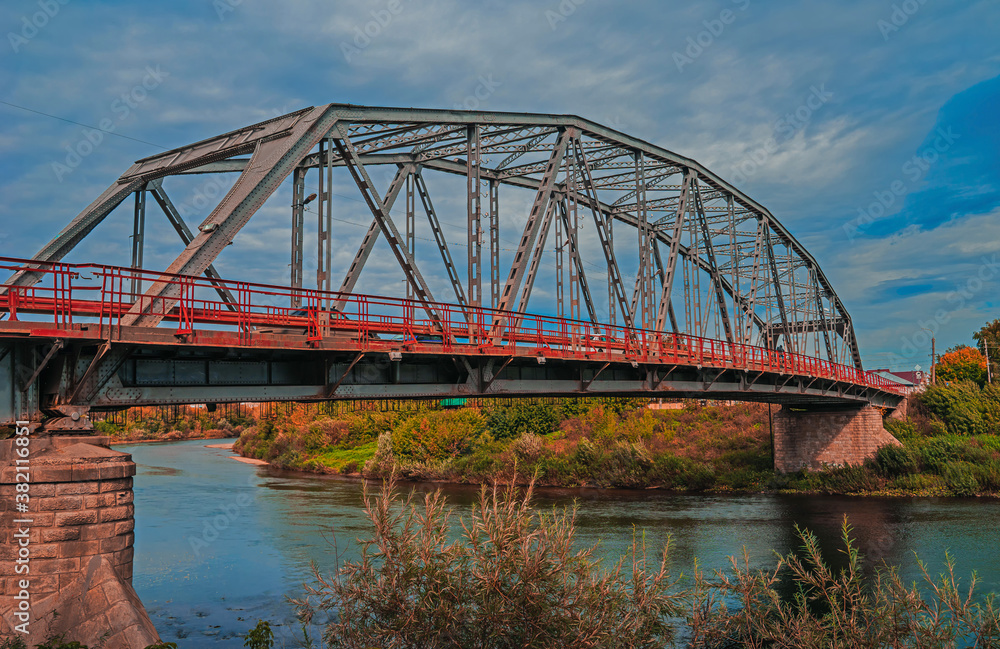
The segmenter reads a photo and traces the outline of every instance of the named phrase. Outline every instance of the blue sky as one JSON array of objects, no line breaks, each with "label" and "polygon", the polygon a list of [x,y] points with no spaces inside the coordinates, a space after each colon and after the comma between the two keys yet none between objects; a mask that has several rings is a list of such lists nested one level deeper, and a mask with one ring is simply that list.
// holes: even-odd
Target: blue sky
[{"label": "blue sky", "polygon": [[[29,256],[139,158],[309,105],[337,102],[377,105],[455,108],[471,102],[478,86],[490,86],[481,109],[579,114],[699,160],[768,207],[817,258],[855,320],[866,367],[928,365],[924,327],[936,330],[939,350],[964,341],[983,323],[1000,315],[1000,8],[995,1],[767,2],[749,0],[685,3],[578,0],[547,1],[365,0],[266,2],[259,0],[185,0],[166,3],[93,2],[81,0],[9,0],[0,5],[0,101],[114,132],[100,137],[84,127],[0,103],[0,255]],[[287,199],[264,208],[217,264],[223,275],[282,282],[287,274]],[[127,263],[130,215],[121,209],[70,260]],[[361,205],[345,203],[338,208],[340,235],[334,265],[342,269],[367,218]],[[151,211],[146,265],[164,267],[179,251],[175,234]],[[197,191],[220,189],[202,184],[173,194],[197,215]],[[369,42],[354,37],[378,16],[386,23]],[[89,135],[95,141],[84,158],[67,158]]]}]

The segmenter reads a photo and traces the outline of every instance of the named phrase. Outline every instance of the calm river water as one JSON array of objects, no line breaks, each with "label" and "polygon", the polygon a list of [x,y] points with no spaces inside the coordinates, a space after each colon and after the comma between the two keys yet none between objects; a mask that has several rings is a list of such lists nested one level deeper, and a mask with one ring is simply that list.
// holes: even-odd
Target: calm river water
[{"label": "calm river water", "polygon": [[[205,447],[222,440],[122,446],[118,449],[131,453],[139,469],[134,481],[136,522],[134,585],[162,638],[185,647],[243,647],[242,635],[260,619],[270,620],[285,647],[294,646],[292,637],[300,632],[285,596],[300,594],[313,562],[325,573],[336,567],[336,550],[347,560],[357,555],[355,539],[367,533],[359,482],[327,477],[304,476],[234,461],[230,451]],[[756,495],[674,495],[651,491],[541,490],[536,504],[544,508],[578,503],[578,539],[581,544],[599,544],[601,554],[613,562],[624,552],[636,527],[655,542],[673,536],[672,570],[689,574],[696,557],[705,569],[726,567],[727,557],[746,548],[753,564],[762,568],[774,563],[773,551],[785,553],[799,545],[792,526],[804,526],[819,534],[831,559],[836,559],[841,520],[847,513],[864,554],[873,562],[899,565],[907,579],[917,579],[914,551],[935,570],[940,570],[947,550],[956,560],[959,574],[966,578],[974,570],[979,572],[983,591],[1000,591],[1000,501],[975,499],[907,499]],[[450,502],[465,510],[478,493],[475,487],[444,486]],[[434,486],[416,485],[416,490],[430,490]]]}]

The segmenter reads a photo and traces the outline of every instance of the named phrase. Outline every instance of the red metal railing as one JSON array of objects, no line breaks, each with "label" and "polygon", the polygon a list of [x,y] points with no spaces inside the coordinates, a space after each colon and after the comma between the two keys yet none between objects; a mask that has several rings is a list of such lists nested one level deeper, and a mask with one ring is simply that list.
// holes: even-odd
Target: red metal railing
[{"label": "red metal railing", "polygon": [[[7,313],[13,322],[27,316],[51,317],[56,330],[70,330],[74,324],[95,323],[112,339],[125,340],[130,334],[125,327],[141,314],[159,316],[181,337],[197,336],[198,330],[221,329],[237,335],[236,344],[247,346],[315,345],[323,341],[326,348],[457,353],[475,355],[533,355],[554,358],[743,369],[831,379],[903,394],[904,387],[876,374],[813,357],[706,338],[481,308],[467,309],[444,303],[425,304],[413,300],[302,289],[255,283],[227,281],[94,264],[49,264],[0,256],[0,271],[29,270],[42,276],[33,286],[0,286],[0,314]],[[130,293],[133,277],[144,285],[165,284],[171,298],[154,298]],[[204,296],[218,285],[227,287],[236,300],[236,305]],[[289,302],[293,294],[301,298],[302,308],[275,305]]]}]

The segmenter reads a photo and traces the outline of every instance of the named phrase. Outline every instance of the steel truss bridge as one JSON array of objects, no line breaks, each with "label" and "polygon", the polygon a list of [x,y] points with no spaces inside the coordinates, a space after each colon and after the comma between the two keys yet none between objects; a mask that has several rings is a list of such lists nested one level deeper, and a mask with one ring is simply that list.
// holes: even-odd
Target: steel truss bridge
[{"label": "steel truss bridge", "polygon": [[[815,260],[765,208],[693,160],[575,116],[363,107],[331,104],[305,109],[138,161],[31,259],[2,258],[0,268],[11,273],[0,292],[0,422],[49,414],[63,427],[79,426],[89,409],[112,409],[144,404],[509,395],[648,395],[753,400],[801,404],[871,404],[892,408],[902,400],[899,386],[863,370],[851,318]],[[282,184],[291,180],[290,280],[287,286],[224,280],[212,264]],[[132,197],[132,267],[65,263],[63,259],[119,206]],[[352,186],[371,220],[338,287],[333,284],[335,191]],[[167,193],[167,185],[197,174],[235,174],[236,182],[194,231]],[[151,196],[186,248],[163,272],[143,268],[146,210]],[[384,274],[385,259],[397,266],[404,282],[383,283],[373,296],[355,290],[366,266]],[[437,204],[462,211],[462,240],[448,244]],[[316,243],[316,284],[304,285],[306,232]]]}]

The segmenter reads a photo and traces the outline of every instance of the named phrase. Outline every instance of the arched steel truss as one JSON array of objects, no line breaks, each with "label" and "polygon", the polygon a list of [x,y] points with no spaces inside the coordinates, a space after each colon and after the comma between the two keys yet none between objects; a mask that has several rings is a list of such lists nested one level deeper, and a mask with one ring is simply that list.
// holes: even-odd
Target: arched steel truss
[{"label": "arched steel truss", "polygon": [[[514,311],[540,311],[572,318],[755,344],[862,367],[851,319],[817,262],[768,210],[695,161],[576,116],[367,107],[331,104],[305,109],[135,162],[122,176],[33,258],[47,263],[60,260],[127,197],[135,196],[132,266],[142,267],[146,197],[152,195],[187,246],[166,271],[218,278],[211,264],[281,183],[292,177],[291,287],[302,288],[307,196],[316,188],[313,212],[318,216],[317,287],[351,293],[380,238],[385,240],[402,270],[408,295],[426,304],[435,300]],[[372,221],[339,287],[332,282],[331,251],[334,171],[340,188],[345,170],[371,212]],[[168,176],[221,172],[240,173],[237,182],[195,231],[188,227],[162,186]],[[428,188],[429,171],[465,177],[467,219],[464,260],[449,249]],[[124,324],[155,326],[176,296],[176,285],[155,282],[145,290],[147,309],[135,305]],[[533,199],[513,234],[510,215],[501,212],[500,192],[519,188]],[[415,259],[416,212],[425,215],[440,259]],[[537,284],[552,282],[551,274],[541,269],[555,259],[554,292],[528,306]],[[388,164],[396,172],[387,187],[377,188],[369,171]],[[31,285],[39,275],[25,270],[8,279],[7,284]],[[432,295],[432,286],[451,286],[451,295]],[[221,299],[233,305],[233,296],[219,283]],[[516,244],[502,255],[504,238]]]}]

